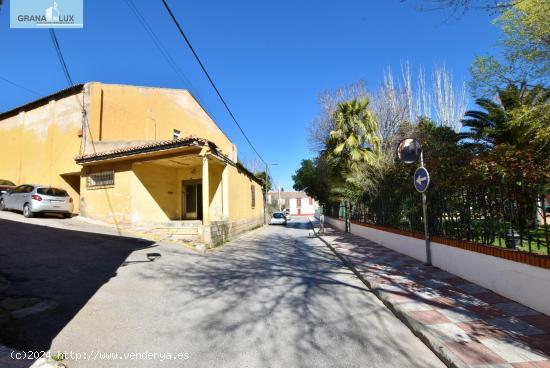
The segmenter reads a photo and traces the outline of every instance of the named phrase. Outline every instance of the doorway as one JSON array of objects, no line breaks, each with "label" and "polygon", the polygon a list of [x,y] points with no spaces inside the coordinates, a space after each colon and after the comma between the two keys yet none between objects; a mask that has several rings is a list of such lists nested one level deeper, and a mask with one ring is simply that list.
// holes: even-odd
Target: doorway
[{"label": "doorway", "polygon": [[193,180],[191,181],[182,181],[182,214],[183,220],[203,220],[202,195],[202,180]]}]

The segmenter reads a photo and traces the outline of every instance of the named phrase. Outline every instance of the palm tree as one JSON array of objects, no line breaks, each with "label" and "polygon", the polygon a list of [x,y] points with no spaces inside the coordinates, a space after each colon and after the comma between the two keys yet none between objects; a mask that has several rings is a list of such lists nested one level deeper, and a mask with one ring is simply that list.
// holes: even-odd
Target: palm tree
[{"label": "palm tree", "polygon": [[468,131],[461,133],[461,137],[465,143],[478,145],[482,148],[489,149],[500,144],[506,144],[514,146],[519,144],[523,141],[524,133],[516,124],[510,124],[514,117],[513,112],[523,107],[532,107],[547,101],[550,96],[550,92],[542,87],[529,88],[525,86],[517,86],[512,84],[503,89],[498,91],[499,102],[484,98],[476,100],[476,104],[482,108],[482,110],[471,110],[466,112],[465,117],[462,121],[463,127],[468,128]]},{"label": "palm tree", "polygon": [[497,177],[510,187],[515,194],[518,208],[518,221],[523,225],[535,226],[536,213],[530,210],[538,200],[538,191],[544,192],[541,188],[548,185],[547,173],[549,165],[550,143],[550,118],[548,104],[550,97],[550,91],[541,86],[533,87],[510,85],[498,92],[499,102],[486,99],[479,99],[475,102],[484,110],[468,111],[462,123],[469,130],[460,135],[465,144],[477,147],[479,156],[491,166]]},{"label": "palm tree", "polygon": [[337,109],[333,115],[333,128],[329,134],[324,155],[331,164],[337,174],[333,188],[333,193],[344,201],[346,210],[346,230],[349,231],[349,214],[351,210],[350,203],[363,193],[358,178],[366,174],[361,169],[364,165],[375,166],[379,163],[380,145],[380,139],[378,125],[372,113],[368,109],[369,101],[365,99],[354,99],[348,102],[339,103]]},{"label": "palm tree", "polygon": [[372,113],[368,110],[369,100],[365,99],[353,99],[352,101],[339,103],[337,109],[333,115],[333,128],[329,134],[326,151],[329,157],[341,168],[348,172],[356,168],[360,162],[365,162],[371,164],[375,164],[380,150],[380,139],[378,125]]}]

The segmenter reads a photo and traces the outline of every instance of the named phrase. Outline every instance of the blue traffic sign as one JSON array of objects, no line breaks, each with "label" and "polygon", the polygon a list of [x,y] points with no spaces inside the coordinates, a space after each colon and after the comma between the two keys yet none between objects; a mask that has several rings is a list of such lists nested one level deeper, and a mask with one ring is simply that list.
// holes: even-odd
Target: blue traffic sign
[{"label": "blue traffic sign", "polygon": [[430,181],[429,174],[427,170],[423,167],[419,167],[415,172],[414,177],[414,185],[417,191],[422,193],[426,191],[429,185]]}]

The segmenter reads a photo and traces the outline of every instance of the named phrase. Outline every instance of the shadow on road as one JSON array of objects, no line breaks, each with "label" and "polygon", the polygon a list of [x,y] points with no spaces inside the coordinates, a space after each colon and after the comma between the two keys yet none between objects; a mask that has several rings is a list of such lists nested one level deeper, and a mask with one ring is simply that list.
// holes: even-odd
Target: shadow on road
[{"label": "shadow on road", "polygon": [[153,246],[153,242],[139,239],[60,229],[51,227],[32,225],[20,222],[0,220],[0,272],[10,283],[9,287],[0,294],[0,300],[9,296],[14,298],[27,297],[36,297],[52,303],[53,307],[48,310],[19,319],[13,318],[0,327],[0,342],[15,349],[29,351],[37,351],[48,350],[54,337],[66,326],[101,286],[117,275],[117,270],[132,252]]},{"label": "shadow on road", "polygon": [[204,357],[212,350],[229,361],[234,357],[245,357],[247,349],[261,355],[261,367],[280,366],[284,361],[290,366],[315,366],[315,362],[324,362],[319,366],[356,366],[359,357],[374,356],[379,362],[364,363],[369,366],[392,366],[429,367],[433,365],[428,358],[411,354],[414,350],[401,341],[402,332],[392,334],[392,327],[399,323],[381,304],[364,295],[371,292],[354,277],[330,251],[308,236],[309,222],[291,222],[285,227],[273,226],[234,242],[221,251],[200,257],[185,269],[175,264],[163,264],[154,275],[142,274],[144,278],[162,280],[168,284],[171,293],[190,293],[192,297],[186,302],[171,305],[166,311],[166,317],[184,314],[201,316],[190,325],[176,326],[165,333],[166,337],[175,339],[186,330],[202,331],[204,342]]}]

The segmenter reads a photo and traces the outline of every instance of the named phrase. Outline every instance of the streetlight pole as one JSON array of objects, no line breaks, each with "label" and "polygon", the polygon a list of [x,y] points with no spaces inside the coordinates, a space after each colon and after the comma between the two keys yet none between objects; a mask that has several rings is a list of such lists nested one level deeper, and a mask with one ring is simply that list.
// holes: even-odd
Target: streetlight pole
[{"label": "streetlight pole", "polygon": [[274,166],[279,164],[277,163],[272,163],[270,164],[266,163],[265,178],[265,187],[264,206],[264,223],[267,224],[268,224],[267,200],[268,192],[268,180],[269,176],[268,174],[269,166]]}]

